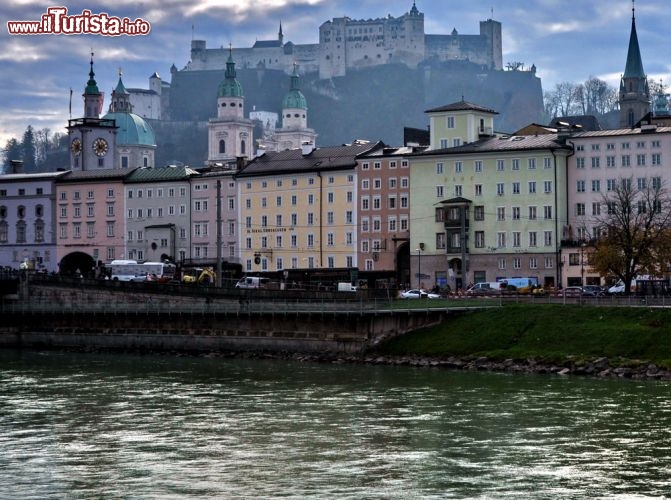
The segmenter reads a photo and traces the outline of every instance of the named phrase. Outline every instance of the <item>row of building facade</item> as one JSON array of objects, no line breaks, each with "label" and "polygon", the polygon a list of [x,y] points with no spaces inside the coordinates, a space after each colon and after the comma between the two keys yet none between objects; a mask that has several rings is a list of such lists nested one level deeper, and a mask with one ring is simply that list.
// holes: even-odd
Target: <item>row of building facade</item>
[{"label": "row of building facade", "polygon": [[223,261],[240,266],[244,273],[278,275],[297,270],[329,272],[349,271],[370,285],[465,288],[468,283],[515,277],[532,277],[545,286],[599,284],[608,278],[592,274],[588,262],[590,243],[600,234],[597,222],[605,208],[605,198],[622,182],[660,186],[668,184],[671,140],[667,106],[658,106],[652,114],[633,18],[627,66],[620,89],[620,114],[627,126],[616,130],[586,132],[562,123],[555,127],[532,124],[510,135],[494,132],[495,111],[464,100],[426,111],[429,124],[427,143],[391,147],[381,142],[356,141],[345,145],[318,148],[315,131],[307,127],[307,103],[300,89],[296,68],[291,76],[291,88],[282,104],[282,125],[273,136],[254,141],[252,121],[244,117],[244,92],[237,79],[231,50],[216,101],[216,116],[210,120],[208,158],[206,166],[153,165],[155,141],[150,125],[134,113],[120,76],[108,113],[101,118],[102,101],[92,66],[84,93],[84,117],[67,123],[71,144],[70,169],[38,174],[22,174],[19,169],[0,177],[0,265],[15,267],[25,265],[50,272],[90,273],[115,259],[170,260],[183,265],[209,265]]}]

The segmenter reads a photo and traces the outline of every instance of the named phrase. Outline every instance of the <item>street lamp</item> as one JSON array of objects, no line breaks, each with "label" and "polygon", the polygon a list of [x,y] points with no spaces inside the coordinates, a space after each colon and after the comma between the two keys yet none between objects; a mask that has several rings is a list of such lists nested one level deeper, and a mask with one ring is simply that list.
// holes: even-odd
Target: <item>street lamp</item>
[{"label": "street lamp", "polygon": [[421,271],[421,248],[417,248],[416,250],[418,254],[418,271],[417,275],[418,279],[418,289],[421,289],[421,276],[422,278]]},{"label": "street lamp", "polygon": [[581,286],[584,286],[584,250],[587,244],[583,242],[581,245],[581,250],[580,254],[581,260]]}]

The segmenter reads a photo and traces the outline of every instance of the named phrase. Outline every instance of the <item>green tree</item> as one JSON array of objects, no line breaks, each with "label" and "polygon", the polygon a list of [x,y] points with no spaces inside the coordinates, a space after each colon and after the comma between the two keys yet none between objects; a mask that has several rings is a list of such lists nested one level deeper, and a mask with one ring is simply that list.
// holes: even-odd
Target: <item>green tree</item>
[{"label": "green tree", "polygon": [[7,142],[3,152],[4,157],[3,170],[6,173],[11,172],[11,160],[22,160],[22,148],[21,144],[14,138],[10,138]]},{"label": "green tree", "polygon": [[35,134],[32,126],[30,124],[24,133],[22,144],[22,153],[21,158],[24,163],[24,172],[36,172],[36,153]]}]

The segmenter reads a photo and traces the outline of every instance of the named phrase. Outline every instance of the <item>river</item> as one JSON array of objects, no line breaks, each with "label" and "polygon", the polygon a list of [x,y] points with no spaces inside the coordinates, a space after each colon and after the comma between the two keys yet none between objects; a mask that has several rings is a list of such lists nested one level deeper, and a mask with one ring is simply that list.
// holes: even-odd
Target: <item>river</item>
[{"label": "river", "polygon": [[144,499],[271,498],[387,499],[392,498],[566,499],[583,498],[671,498],[671,464],[671,385],[661,382],[462,372],[427,368],[299,363],[293,361],[174,357],[0,350],[0,498],[140,498]]}]

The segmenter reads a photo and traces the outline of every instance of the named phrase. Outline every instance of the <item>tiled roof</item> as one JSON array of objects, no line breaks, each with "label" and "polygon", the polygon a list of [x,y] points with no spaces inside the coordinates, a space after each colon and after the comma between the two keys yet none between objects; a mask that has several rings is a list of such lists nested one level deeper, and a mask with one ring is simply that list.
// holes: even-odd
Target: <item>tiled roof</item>
[{"label": "tiled roof", "polygon": [[135,169],[98,169],[100,170],[78,171],[70,171],[65,175],[57,179],[56,183],[79,182],[94,181],[117,180],[122,180],[131,174]]},{"label": "tiled roof", "polygon": [[573,134],[570,138],[577,138],[615,136],[640,135],[652,135],[666,133],[666,134],[671,133],[671,127],[655,127],[654,125],[650,128],[636,128],[632,129],[628,128],[581,132]]},{"label": "tiled roof", "polygon": [[486,108],[463,100],[458,102],[435,108],[430,109],[425,111],[427,113],[441,112],[458,111],[475,111],[493,114],[499,114],[498,112],[488,108]]},{"label": "tiled roof", "polygon": [[268,152],[252,160],[239,173],[235,177],[247,177],[280,173],[295,173],[353,168],[356,166],[356,158],[362,154],[383,146],[382,142],[376,143],[357,143],[350,145],[317,148],[307,155],[303,155],[301,149],[293,149],[276,152]]},{"label": "tiled roof", "polygon": [[414,154],[414,156],[455,155],[473,153],[482,153],[504,151],[540,150],[555,149],[563,149],[570,150],[572,147],[563,145],[559,142],[556,134],[538,134],[540,135],[517,136],[513,135],[509,136],[505,136],[491,137],[457,147],[429,150],[419,153]]},{"label": "tiled roof", "polygon": [[198,174],[196,171],[187,166],[182,165],[178,166],[170,165],[172,166],[160,167],[139,167],[124,181],[128,183],[136,183],[156,181],[161,181],[182,180]]}]

